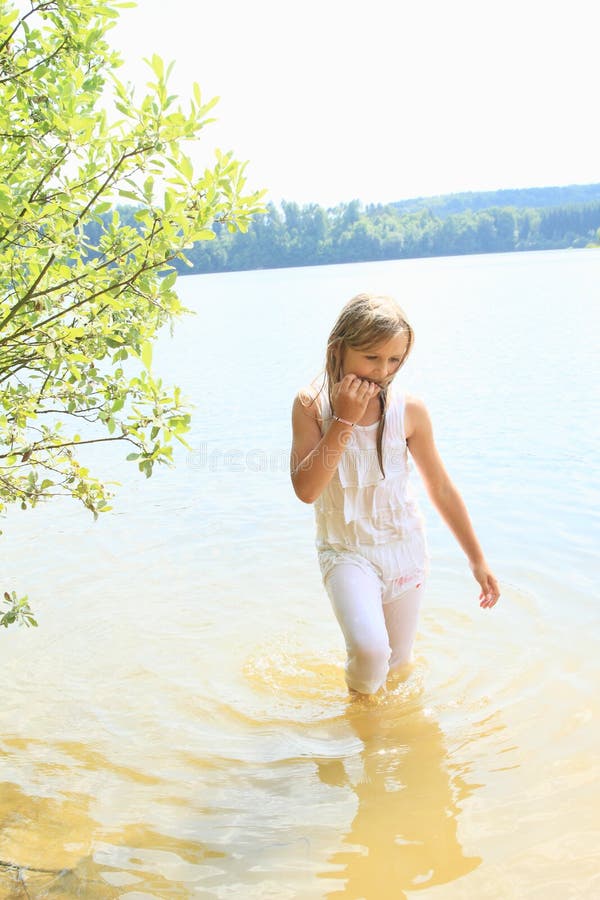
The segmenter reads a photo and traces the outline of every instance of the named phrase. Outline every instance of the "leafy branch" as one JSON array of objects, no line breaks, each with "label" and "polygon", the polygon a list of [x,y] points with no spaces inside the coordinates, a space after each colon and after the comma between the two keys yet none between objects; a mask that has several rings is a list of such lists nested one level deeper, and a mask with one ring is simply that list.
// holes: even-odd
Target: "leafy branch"
[{"label": "leafy branch", "polygon": [[[246,231],[253,216],[263,211],[261,192],[246,192],[245,166],[228,153],[217,152],[214,162],[197,174],[184,146],[199,139],[216,101],[204,101],[197,84],[185,112],[167,86],[170,69],[157,55],[148,60],[154,78],[141,101],[114,74],[121,60],[104,39],[120,4],[99,4],[92,0],[46,0],[23,12],[8,1],[0,6],[1,59],[0,90],[0,492],[0,513],[12,502],[27,508],[59,496],[71,496],[96,515],[109,509],[110,489],[77,460],[78,446],[124,443],[132,447],[128,457],[147,478],[158,464],[172,465],[174,441],[185,443],[191,415],[179,388],[166,386],[152,371],[152,345],[160,329],[186,312],[177,295],[175,263],[197,242],[214,240],[216,227]],[[7,590],[2,624],[29,620],[28,602]],[[131,216],[117,205],[124,200],[134,204]],[[108,86],[113,90],[112,110],[105,110]]]}]

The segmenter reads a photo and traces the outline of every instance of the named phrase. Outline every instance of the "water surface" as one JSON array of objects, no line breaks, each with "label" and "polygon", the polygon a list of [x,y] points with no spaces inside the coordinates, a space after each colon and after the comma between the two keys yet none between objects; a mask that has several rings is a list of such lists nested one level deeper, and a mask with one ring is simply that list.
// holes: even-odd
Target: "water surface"
[{"label": "water surface", "polygon": [[[190,451],[179,450],[176,467],[147,480],[122,459],[128,450],[88,454],[99,474],[122,481],[112,511],[96,522],[70,504],[10,512],[1,541],[3,585],[28,593],[39,618],[40,629],[0,633],[2,661],[0,844],[0,867],[0,896],[71,898],[390,898],[591,898],[600,896],[598,853],[600,814],[598,612],[599,480],[598,476],[600,253],[559,251],[187,277],[180,282],[181,297],[196,313],[160,341],[154,364],[166,379],[180,384],[196,406]],[[343,683],[343,644],[319,579],[313,544],[312,510],[295,499],[287,477],[291,397],[320,370],[326,335],[343,301],[370,288],[396,295],[413,321],[418,341],[401,381],[428,402],[443,459],[464,495],[487,554],[502,583],[502,599],[494,611],[479,610],[477,589],[459,549],[420,491],[432,555],[432,572],[411,675],[371,702],[350,703]]]}]

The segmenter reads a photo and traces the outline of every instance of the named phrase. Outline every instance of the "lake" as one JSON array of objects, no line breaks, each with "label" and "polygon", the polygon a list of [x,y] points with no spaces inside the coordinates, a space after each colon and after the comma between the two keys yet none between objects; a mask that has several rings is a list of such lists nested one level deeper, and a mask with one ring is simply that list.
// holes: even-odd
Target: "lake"
[{"label": "lake", "polygon": [[[594,898],[600,896],[599,596],[600,251],[586,250],[429,259],[184,277],[178,283],[182,301],[196,312],[160,338],[153,365],[166,382],[179,384],[196,407],[189,449],[178,448],[175,469],[163,469],[148,481],[125,458],[127,447],[86,451],[96,473],[119,483],[111,512],[96,521],[72,503],[55,503],[30,511],[12,510],[2,526],[2,587],[29,594],[40,628],[2,631],[0,894],[4,896],[115,898],[360,898],[394,900],[401,898]],[[418,486],[417,491],[427,522],[432,568],[411,675],[373,700],[350,703],[343,679],[344,646],[320,580],[314,547],[313,510],[296,499],[289,483],[290,411],[294,393],[321,371],[326,337],[343,302],[365,289],[394,294],[414,325],[417,344],[398,382],[426,400],[441,453],[466,502],[503,594],[495,610],[483,611],[464,556]]]}]

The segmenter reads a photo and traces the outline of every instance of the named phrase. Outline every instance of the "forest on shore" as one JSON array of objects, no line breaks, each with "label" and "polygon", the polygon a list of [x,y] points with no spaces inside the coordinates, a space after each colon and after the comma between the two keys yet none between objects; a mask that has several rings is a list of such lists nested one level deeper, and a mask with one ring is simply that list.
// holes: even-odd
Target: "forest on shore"
[{"label": "forest on shore", "polygon": [[[301,205],[284,200],[279,207],[270,203],[265,214],[254,217],[246,233],[229,231],[226,224],[213,222],[214,239],[198,242],[185,253],[193,268],[179,261],[175,264],[180,274],[189,274],[439,256],[584,247],[598,240],[600,225],[600,184],[455,194],[401,201],[393,203],[364,205],[356,200],[329,208],[314,204]],[[119,210],[122,218],[134,223],[135,207],[126,207]]]}]

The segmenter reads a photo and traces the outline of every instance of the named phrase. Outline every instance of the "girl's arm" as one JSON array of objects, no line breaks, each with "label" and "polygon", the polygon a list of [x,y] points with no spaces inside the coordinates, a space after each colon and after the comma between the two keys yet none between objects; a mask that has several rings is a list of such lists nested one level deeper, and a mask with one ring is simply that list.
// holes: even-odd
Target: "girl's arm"
[{"label": "girl's arm", "polygon": [[[322,435],[318,419],[317,402],[305,403],[300,393],[294,400],[292,412],[293,439],[291,454],[291,479],[296,494],[303,502],[312,503],[319,497],[332,478],[349,438],[352,426],[332,419],[327,431]],[[376,385],[352,375],[348,375],[335,385],[332,392],[336,415],[350,422],[358,422],[363,416],[370,399],[380,392]]]},{"label": "girl's arm", "polygon": [[465,504],[460,494],[448,475],[434,441],[432,425],[427,409],[422,402],[414,398],[409,398],[406,404],[405,422],[407,445],[426,487],[429,497],[457,540],[467,557],[474,576],[481,588],[480,605],[485,608],[494,606],[499,598],[499,589],[498,584],[488,565],[476,536]]}]

